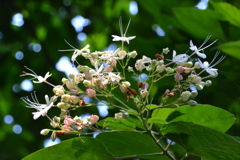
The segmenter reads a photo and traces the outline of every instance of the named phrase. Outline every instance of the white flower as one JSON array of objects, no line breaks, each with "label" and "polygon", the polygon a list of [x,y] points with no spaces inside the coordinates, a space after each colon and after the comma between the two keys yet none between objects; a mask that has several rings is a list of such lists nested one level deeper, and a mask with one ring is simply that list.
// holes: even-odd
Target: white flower
[{"label": "white flower", "polygon": [[44,78],[41,76],[37,75],[34,71],[29,68],[25,66],[25,68],[31,71],[33,73],[30,73],[22,72],[25,73],[19,76],[24,76],[28,75],[38,79],[38,81],[32,81],[35,83],[41,83],[46,82],[47,78],[48,78],[53,74],[49,74],[49,72],[47,72]]},{"label": "white flower", "polygon": [[45,95],[46,104],[40,104],[37,99],[35,92],[34,94],[31,94],[31,96],[33,100],[33,102],[28,99],[30,98],[26,97],[21,99],[28,105],[25,107],[32,108],[33,108],[37,110],[37,112],[32,112],[33,116],[33,117],[35,120],[39,118],[41,116],[45,116],[50,108],[53,106],[53,102],[54,98],[53,96],[50,100],[48,96],[49,95]]},{"label": "white flower", "polygon": [[129,41],[135,38],[137,36],[127,37],[126,38],[126,33],[130,24],[131,20],[132,19],[130,19],[124,34],[123,35],[122,26],[122,21],[121,16],[119,20],[119,25],[120,29],[121,37],[120,36],[112,35],[113,39],[113,41],[120,41],[124,42],[125,40],[129,45]]},{"label": "white flower", "polygon": [[198,60],[201,68],[203,69],[213,77],[216,77],[218,74],[217,70],[219,69],[212,68],[221,62],[226,56],[222,56],[214,65],[213,63],[219,54],[219,52],[217,52],[210,64],[209,64],[206,60],[203,64],[200,60],[199,58]]},{"label": "white flower", "polygon": [[139,71],[142,72],[143,69],[146,68],[145,63],[150,63],[151,61],[151,59],[145,56],[143,56],[142,59],[137,60],[135,64],[135,68]]},{"label": "white flower", "polygon": [[192,40],[190,40],[190,48],[189,46],[190,50],[194,51],[194,53],[196,53],[199,57],[204,58],[206,58],[206,55],[203,53],[201,53],[199,52],[207,48],[216,42],[218,40],[216,40],[212,43],[205,47],[202,46],[210,39],[211,35],[208,35],[207,37],[201,46],[198,48],[193,44]]},{"label": "white flower", "polygon": [[89,50],[90,45],[88,44],[83,48],[81,50],[77,49],[70,44],[65,40],[66,43],[74,49],[65,50],[58,50],[61,51],[73,51],[74,50],[74,52],[71,58],[71,61],[74,63],[76,60],[77,56],[78,56],[84,53],[90,53],[90,48]]},{"label": "white flower", "polygon": [[179,65],[182,64],[186,63],[189,57],[187,54],[182,54],[176,55],[176,51],[174,49],[173,52],[173,56],[172,61],[177,64]]},{"label": "white flower", "polygon": [[120,76],[115,74],[111,72],[108,74],[108,76],[111,82],[116,83],[120,83],[118,82],[122,79],[121,78]]}]

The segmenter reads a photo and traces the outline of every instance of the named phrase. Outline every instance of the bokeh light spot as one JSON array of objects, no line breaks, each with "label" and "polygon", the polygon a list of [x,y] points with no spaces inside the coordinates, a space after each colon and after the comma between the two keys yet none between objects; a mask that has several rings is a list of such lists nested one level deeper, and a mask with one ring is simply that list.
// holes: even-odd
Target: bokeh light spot
[{"label": "bokeh light spot", "polygon": [[14,125],[12,129],[14,130],[12,131],[16,134],[18,134],[22,133],[22,127],[20,125],[16,124],[17,125]]},{"label": "bokeh light spot", "polygon": [[6,115],[4,118],[4,122],[7,124],[12,124],[14,120],[13,116],[9,115]]},{"label": "bokeh light spot", "polygon": [[17,60],[21,60],[25,57],[24,56],[23,52],[19,51],[17,52],[16,52],[15,57]]},{"label": "bokeh light spot", "polygon": [[21,89],[25,91],[28,91],[29,92],[33,90],[33,85],[31,81],[27,79],[23,80],[23,82],[21,84]]}]

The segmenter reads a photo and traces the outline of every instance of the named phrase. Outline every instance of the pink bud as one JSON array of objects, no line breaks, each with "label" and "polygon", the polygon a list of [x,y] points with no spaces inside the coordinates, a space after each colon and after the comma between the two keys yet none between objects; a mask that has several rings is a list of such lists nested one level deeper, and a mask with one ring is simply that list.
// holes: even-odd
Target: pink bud
[{"label": "pink bud", "polygon": [[87,80],[91,80],[92,78],[92,74],[88,72],[84,72],[85,78]]},{"label": "pink bud", "polygon": [[128,88],[126,85],[120,85],[120,89],[122,93],[126,93],[126,92]]},{"label": "pink bud", "polygon": [[111,66],[107,66],[105,69],[106,72],[112,72],[113,71],[113,67]]},{"label": "pink bud", "polygon": [[90,97],[96,97],[96,91],[92,89],[88,88],[86,91],[87,96]]},{"label": "pink bud", "polygon": [[99,116],[95,115],[93,115],[89,117],[88,118],[92,125],[96,123],[97,123],[98,119],[99,121]]},{"label": "pink bud", "polygon": [[64,120],[64,124],[67,126],[71,126],[72,125],[74,121],[70,116],[66,116]]},{"label": "pink bud", "polygon": [[183,76],[179,73],[177,74],[175,74],[174,77],[176,82],[178,82],[182,80],[183,78]]},{"label": "pink bud", "polygon": [[[60,128],[66,131],[71,131],[74,130],[70,127],[66,125],[64,125]],[[67,134],[67,133],[66,132],[66,134]]]},{"label": "pink bud", "polygon": [[176,68],[176,72],[180,73],[184,73],[185,69],[185,67],[179,66]]}]

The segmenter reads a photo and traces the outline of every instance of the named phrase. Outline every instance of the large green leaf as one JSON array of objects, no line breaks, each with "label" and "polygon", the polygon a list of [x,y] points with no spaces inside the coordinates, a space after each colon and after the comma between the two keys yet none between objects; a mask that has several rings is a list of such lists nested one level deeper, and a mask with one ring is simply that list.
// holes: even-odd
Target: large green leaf
[{"label": "large green leaf", "polygon": [[240,10],[236,7],[228,3],[222,2],[214,3],[212,2],[213,5],[216,12],[217,13],[219,14],[218,18],[222,20],[226,20],[227,21],[231,24],[238,27],[239,29],[240,27]]},{"label": "large green leaf", "polygon": [[188,155],[194,155],[199,156],[206,159],[217,160],[235,160],[240,159],[240,142],[228,135],[219,131],[203,126],[189,122],[172,122],[172,123],[164,125],[161,129],[161,133],[166,137],[179,144],[187,151]]},{"label": "large green leaf", "polygon": [[219,23],[216,19],[215,13],[213,11],[206,9],[208,10],[200,10],[196,8],[187,8],[184,7],[180,8],[176,8],[174,9],[174,13],[178,20],[184,27],[186,30],[195,36],[203,39],[210,33],[212,33],[217,36],[223,38],[224,36],[224,34]]},{"label": "large green leaf", "polygon": [[223,45],[218,46],[219,49],[228,54],[236,58],[240,59],[240,53],[239,55],[240,51],[240,41],[234,41],[236,42],[232,42],[221,44]]},{"label": "large green leaf", "polygon": [[42,159],[49,160],[60,160],[58,159],[65,160],[73,159],[76,160],[78,159],[85,160],[89,159],[94,160],[110,160],[114,159],[114,157],[99,140],[93,138],[81,137],[77,137],[79,138],[70,139],[62,142],[56,145],[42,149],[27,156],[27,157],[23,158],[23,160],[44,160]]},{"label": "large green leaf", "polygon": [[153,112],[152,117],[157,118],[171,122],[180,121],[191,122],[205,126],[218,130],[222,132],[226,132],[234,123],[235,119],[234,115],[220,108],[209,105],[201,105],[199,104],[194,107],[187,106],[183,106],[175,109],[171,109],[167,108],[163,109],[157,109]]},{"label": "large green leaf", "polygon": [[98,125],[108,129],[111,130],[118,130],[131,131],[135,130],[136,126],[135,124],[131,122],[126,119],[120,119],[120,120],[110,117],[109,117],[105,119],[100,121],[97,123]]},{"label": "large green leaf", "polygon": [[103,133],[99,134],[96,138],[102,142],[114,156],[118,157],[134,155],[143,155],[138,158],[143,158],[145,154],[152,154],[152,156],[149,156],[145,159],[158,159],[165,160],[170,159],[163,155],[155,155],[157,154],[161,154],[161,150],[152,139],[148,134],[142,133],[126,132],[128,133],[120,132],[113,132],[111,133]]}]

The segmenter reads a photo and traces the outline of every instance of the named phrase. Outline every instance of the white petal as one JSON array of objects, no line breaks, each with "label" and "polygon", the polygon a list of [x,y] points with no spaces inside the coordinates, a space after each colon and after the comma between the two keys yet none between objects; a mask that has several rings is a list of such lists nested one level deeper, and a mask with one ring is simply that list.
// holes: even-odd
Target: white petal
[{"label": "white petal", "polygon": [[206,58],[206,55],[203,53],[201,53],[197,51],[196,53],[199,57],[204,58]]},{"label": "white petal", "polygon": [[217,70],[219,69],[215,69],[214,68],[210,69],[206,69],[206,73],[207,71],[211,76],[216,77],[218,75]]},{"label": "white petal", "polygon": [[176,52],[177,51],[173,50],[173,59],[176,55]]},{"label": "white petal", "polygon": [[38,119],[41,115],[41,112],[32,112],[34,120]]},{"label": "white petal", "polygon": [[191,47],[195,47],[193,44],[192,40],[190,40],[190,50],[191,48]]},{"label": "white petal", "polygon": [[46,104],[50,103],[49,102],[49,98],[48,95],[45,95]]}]

